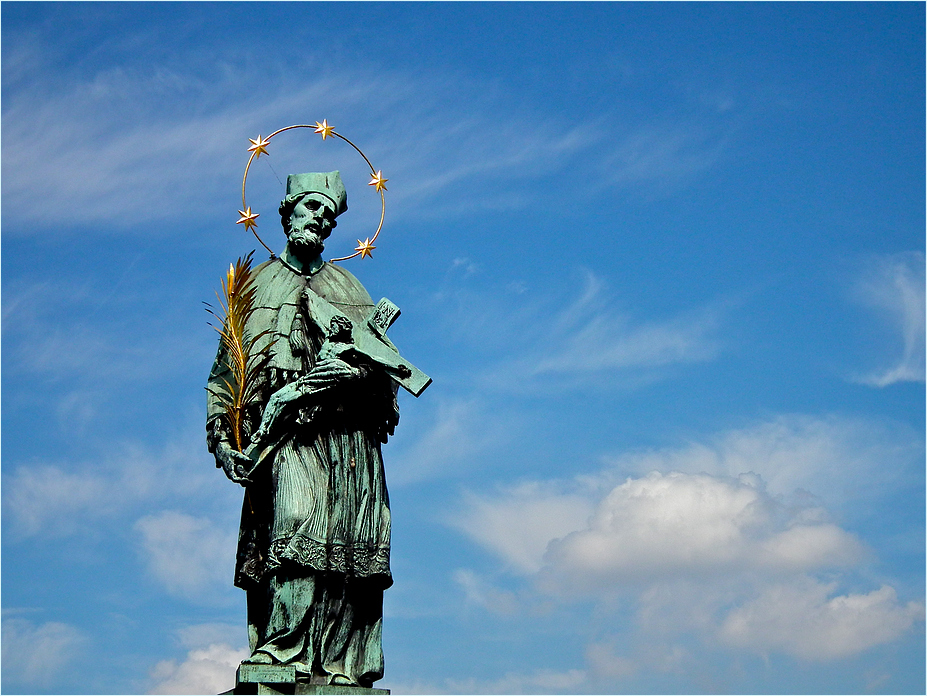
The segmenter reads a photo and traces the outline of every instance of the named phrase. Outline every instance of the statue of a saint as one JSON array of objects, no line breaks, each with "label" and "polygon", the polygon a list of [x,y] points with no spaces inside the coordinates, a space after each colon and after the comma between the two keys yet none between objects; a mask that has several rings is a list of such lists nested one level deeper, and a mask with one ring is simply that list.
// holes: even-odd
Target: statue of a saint
[{"label": "statue of a saint", "polygon": [[[251,655],[244,665],[294,665],[298,679],[312,684],[369,687],[384,675],[381,642],[383,591],[392,584],[389,562],[391,519],[381,448],[398,422],[397,385],[419,377],[418,394],[431,381],[402,360],[383,332],[398,309],[386,300],[375,306],[366,290],[350,272],[321,258],[324,242],[347,207],[345,190],[338,172],[289,175],[280,213],[287,240],[284,252],[253,270],[254,308],[245,328],[247,335],[259,337],[268,357],[257,376],[259,395],[246,411],[243,427],[250,446],[236,452],[227,419],[211,388],[207,416],[207,445],[227,477],[245,488],[234,584],[246,590]],[[217,389],[229,375],[222,345],[208,382]]]}]

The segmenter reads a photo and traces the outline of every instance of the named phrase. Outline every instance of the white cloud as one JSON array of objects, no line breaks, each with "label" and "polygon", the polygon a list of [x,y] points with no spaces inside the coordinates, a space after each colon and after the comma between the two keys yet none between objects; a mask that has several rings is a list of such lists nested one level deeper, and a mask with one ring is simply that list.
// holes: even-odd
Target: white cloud
[{"label": "white cloud", "polygon": [[227,644],[212,644],[205,648],[190,650],[185,660],[179,663],[174,660],[161,661],[151,670],[151,678],[156,684],[148,693],[153,694],[213,694],[222,693],[234,687],[237,667],[250,654],[246,648],[233,648]]},{"label": "white cloud", "polygon": [[60,407],[66,413],[79,412],[83,402],[113,387],[162,380],[167,372],[185,369],[191,356],[199,354],[205,363],[214,356],[214,343],[203,320],[201,332],[192,333],[181,325],[186,321],[163,295],[144,297],[131,273],[133,264],[129,262],[118,274],[95,283],[86,278],[71,282],[59,280],[27,284],[14,282],[3,304],[3,329],[9,345],[6,357],[20,374],[27,374],[52,383],[63,383],[70,392],[62,400]]},{"label": "white cloud", "polygon": [[22,538],[41,536],[67,536],[85,532],[94,526],[121,516],[138,514],[138,510],[156,501],[191,499],[209,489],[216,504],[234,510],[241,491],[213,467],[201,430],[195,428],[154,451],[131,443],[110,444],[111,451],[103,462],[80,462],[32,463],[5,470],[3,477],[3,512],[12,535]]},{"label": "white cloud", "polygon": [[27,686],[47,688],[58,681],[62,670],[82,655],[87,639],[80,630],[70,624],[59,622],[46,622],[38,625],[24,618],[4,615],[2,622],[2,673],[4,690],[9,692],[11,683]]},{"label": "white cloud", "polygon": [[169,593],[183,597],[200,598],[212,589],[228,585],[234,568],[237,529],[219,529],[209,518],[197,517],[174,511],[166,511],[159,514],[142,517],[134,526],[141,536],[141,548],[150,571]]},{"label": "white cloud", "polygon": [[877,258],[856,289],[859,300],[882,313],[889,321],[900,339],[900,355],[893,366],[869,374],[858,380],[878,388],[905,381],[923,382],[925,378],[925,304],[925,257],[920,251]]},{"label": "white cloud", "polygon": [[[4,208],[11,221],[49,224],[47,209],[35,193],[54,183],[57,198],[71,210],[71,223],[113,222],[116,217],[127,231],[178,217],[203,215],[203,201],[234,201],[236,179],[245,166],[247,137],[305,120],[305,104],[326,104],[328,121],[338,126],[373,103],[385,117],[364,131],[348,133],[375,162],[389,161],[393,179],[406,183],[392,194],[398,210],[421,207],[403,205],[404,200],[426,198],[466,181],[518,171],[547,171],[556,161],[602,137],[579,125],[556,137],[529,120],[497,123],[490,130],[476,107],[466,114],[435,107],[446,102],[447,80],[379,71],[375,81],[350,73],[318,75],[311,83],[282,79],[244,104],[237,96],[243,83],[266,84],[266,59],[258,74],[234,62],[223,65],[202,55],[195,73],[214,72],[210,77],[199,77],[188,69],[114,70],[58,81],[34,65],[33,71],[46,77],[16,84],[16,98],[4,102]],[[318,139],[286,133],[275,140],[269,150],[278,173],[298,164]],[[477,101],[488,99],[482,86],[454,82],[454,92],[471,91]],[[171,200],[171,206],[139,205],[132,191],[145,191],[149,200]],[[251,177],[248,186],[253,195],[262,191],[260,182]],[[161,103],[169,93],[175,108],[166,114]],[[324,160],[331,160],[332,148],[320,151]],[[340,161],[354,162],[342,148]],[[400,125],[415,122],[414,132]],[[402,109],[389,108],[400,101]]]},{"label": "white cloud", "polygon": [[586,647],[585,656],[590,682],[596,685],[596,693],[633,693],[636,689],[626,686],[630,679],[638,675],[650,673],[684,673],[690,675],[698,668],[699,659],[689,650],[671,641],[653,640],[652,636],[632,641],[626,636],[613,636],[590,642]]},{"label": "white cloud", "polygon": [[467,257],[458,257],[452,260],[452,269],[459,269],[466,277],[479,271],[479,265]]},{"label": "white cloud", "polygon": [[584,525],[593,509],[592,501],[579,493],[563,493],[555,483],[527,482],[491,495],[465,494],[464,511],[453,519],[452,524],[504,560],[509,567],[523,573],[532,573],[541,569],[543,556],[550,540],[559,538]]},{"label": "white cloud", "polygon": [[755,476],[735,479],[677,473],[663,474],[655,472],[642,479],[630,479],[614,489],[601,502],[587,527],[550,542],[546,557],[548,581],[561,588],[588,590],[619,586],[627,582],[679,575],[709,575],[763,570],[772,573],[819,568],[835,568],[854,564],[862,556],[862,546],[854,537],[831,524],[803,523],[799,516],[780,509]]},{"label": "white cloud", "polygon": [[[650,672],[693,674],[720,689],[710,671],[701,670],[692,642],[715,649],[739,646],[759,653],[785,653],[813,661],[854,655],[870,647],[898,640],[924,612],[922,602],[899,603],[892,587],[834,597],[838,584],[818,584],[815,574],[838,580],[862,569],[873,553],[853,535],[834,522],[821,502],[849,489],[848,479],[858,486],[884,487],[885,468],[909,468],[921,446],[916,434],[858,420],[787,416],[674,449],[627,454],[609,462],[604,470],[569,481],[533,481],[491,494],[467,494],[455,525],[505,564],[528,577],[526,587],[508,591],[497,589],[473,572],[456,574],[470,601],[499,614],[540,601],[565,602],[579,612],[583,599],[595,600],[595,625],[603,627],[614,616],[623,626],[591,638],[586,651],[586,681],[576,689],[615,688]],[[644,471],[615,482],[617,471]],[[766,475],[776,483],[767,488]]]},{"label": "white cloud", "polygon": [[619,472],[641,476],[653,471],[736,476],[749,472],[760,475],[773,496],[783,496],[790,502],[807,507],[815,498],[833,510],[874,497],[897,487],[919,467],[918,463],[923,457],[923,439],[916,433],[902,424],[833,416],[818,417],[786,413],[770,420],[723,432],[687,446],[622,454],[610,459],[611,468],[603,476],[603,482],[610,482]]},{"label": "white cloud", "polygon": [[45,533],[55,535],[67,535],[75,533],[87,522],[87,517],[99,518],[111,515],[122,506],[124,498],[112,494],[119,486],[118,482],[101,475],[86,473],[72,473],[52,464],[18,468],[6,481],[4,487],[4,513],[11,516],[14,533],[19,536],[30,537]]},{"label": "white cloud", "polygon": [[771,421],[732,431],[675,449],[632,453],[611,460],[605,470],[571,481],[530,481],[490,494],[465,493],[463,509],[451,523],[520,573],[532,574],[547,564],[546,574],[591,589],[633,578],[640,580],[666,573],[774,572],[787,573],[852,566],[866,557],[860,541],[831,521],[826,508],[861,500],[898,486],[923,448],[915,434],[903,429],[851,419],[783,416]]},{"label": "white cloud", "polygon": [[871,647],[896,640],[918,620],[923,620],[924,604],[917,602],[899,604],[894,588],[885,585],[867,594],[852,594],[833,596],[834,584],[822,584],[807,578],[795,582],[770,586],[760,596],[733,610],[724,621],[719,635],[731,646],[764,652],[772,650],[782,651],[808,661],[823,661],[855,655]]},{"label": "white cloud", "polygon": [[[313,81],[293,80],[294,64],[285,72],[272,56],[211,55],[198,47],[174,58],[171,66],[108,69],[95,73],[51,70],[44,46],[22,47],[15,40],[7,50],[18,57],[3,74],[29,75],[29,79],[9,80],[10,98],[4,100],[4,211],[9,233],[26,234],[37,227],[54,230],[62,225],[52,218],[35,192],[53,185],[60,206],[71,211],[67,225],[116,224],[128,233],[149,232],[157,224],[181,218],[192,221],[228,208],[234,213],[236,181],[244,167],[246,138],[306,119],[305,104],[325,104],[327,113],[311,115],[339,126],[358,122],[355,116],[375,105],[380,118],[347,133],[376,162],[387,162],[394,181],[403,183],[391,190],[398,215],[472,215],[472,204],[464,197],[446,192],[483,189],[482,209],[509,209],[532,204],[544,194],[519,194],[505,182],[561,174],[559,185],[578,197],[590,195],[586,179],[569,174],[581,155],[584,171],[597,168],[605,185],[640,186],[653,191],[662,182],[678,183],[712,166],[720,147],[711,137],[693,138],[691,124],[660,127],[630,124],[611,114],[572,124],[554,134],[546,126],[546,115],[509,107],[507,120],[494,117],[507,96],[496,86],[458,76],[396,73],[379,69],[371,82],[366,65],[313,73]],[[271,165],[279,176],[302,163],[318,139],[289,133],[273,141],[270,158],[258,162],[252,175]],[[322,170],[353,162],[343,147],[312,149],[312,158]],[[252,195],[269,194],[275,185],[264,187],[257,175],[248,179]],[[170,201],[170,205],[138,205],[136,191],[144,191],[148,201]],[[249,101],[240,100],[241,84],[257,86]],[[468,110],[448,109],[446,105],[466,102]]]},{"label": "white cloud", "polygon": [[658,578],[642,588],[637,598],[637,611],[634,622],[643,633],[651,637],[651,643],[667,642],[687,633],[706,635],[716,633],[718,613],[755,594],[751,578],[745,578],[742,574],[714,575],[712,576],[679,576],[668,578]]}]

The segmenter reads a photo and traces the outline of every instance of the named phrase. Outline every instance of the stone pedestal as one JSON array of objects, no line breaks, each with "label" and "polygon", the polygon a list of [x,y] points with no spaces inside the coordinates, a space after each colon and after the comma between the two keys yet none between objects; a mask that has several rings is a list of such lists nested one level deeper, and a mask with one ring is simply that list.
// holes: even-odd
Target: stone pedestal
[{"label": "stone pedestal", "polygon": [[226,694],[276,694],[348,696],[388,696],[391,692],[386,689],[369,688],[346,686],[313,684],[306,681],[298,680],[294,665],[286,665],[241,664],[236,675],[236,688]]}]

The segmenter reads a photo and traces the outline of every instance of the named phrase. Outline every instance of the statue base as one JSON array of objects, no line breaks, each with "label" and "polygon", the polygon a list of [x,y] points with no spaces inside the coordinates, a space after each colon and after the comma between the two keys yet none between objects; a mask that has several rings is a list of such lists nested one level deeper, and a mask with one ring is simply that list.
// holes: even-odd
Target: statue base
[{"label": "statue base", "polygon": [[313,684],[306,681],[298,681],[294,665],[241,664],[237,672],[235,688],[224,694],[281,694],[331,696],[388,696],[391,692],[386,689],[368,688],[353,686]]}]

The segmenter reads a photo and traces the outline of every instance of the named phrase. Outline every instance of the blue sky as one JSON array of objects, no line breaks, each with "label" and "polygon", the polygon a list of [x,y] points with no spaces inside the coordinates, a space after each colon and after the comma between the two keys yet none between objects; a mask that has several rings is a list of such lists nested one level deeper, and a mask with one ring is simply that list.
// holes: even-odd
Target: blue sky
[{"label": "blue sky", "polygon": [[[2,690],[7,693],[213,693],[229,687],[246,643],[243,593],[231,585],[241,490],[215,469],[204,443],[205,382],[217,345],[204,310],[229,262],[258,246],[236,223],[248,138],[323,118],[356,143],[389,179],[385,226],[373,258],[347,262],[375,298],[388,295],[403,311],[390,336],[435,382],[420,399],[401,399],[402,421],[384,452],[393,513],[393,587],[386,594],[384,687],[399,693],[917,693],[924,692],[924,449],[925,9],[920,3],[785,4],[7,3],[2,4]],[[249,204],[264,214],[259,231],[274,249],[283,245],[274,214],[287,173],[341,169],[352,206],[329,243],[328,256],[341,256],[375,229],[378,206],[356,152],[303,130],[280,135],[249,176]]]}]

